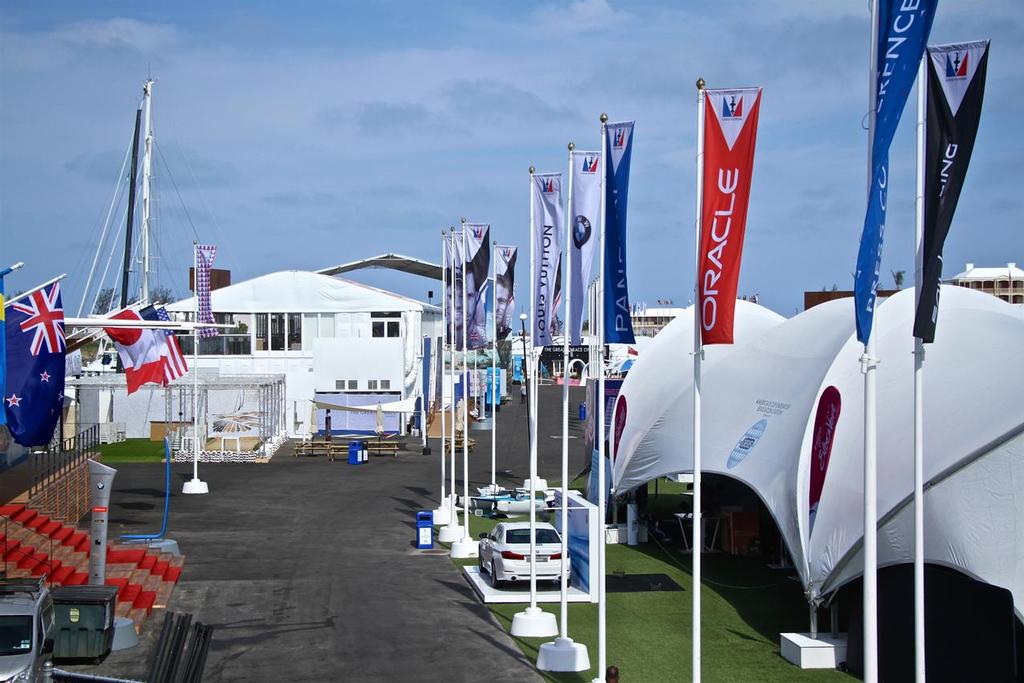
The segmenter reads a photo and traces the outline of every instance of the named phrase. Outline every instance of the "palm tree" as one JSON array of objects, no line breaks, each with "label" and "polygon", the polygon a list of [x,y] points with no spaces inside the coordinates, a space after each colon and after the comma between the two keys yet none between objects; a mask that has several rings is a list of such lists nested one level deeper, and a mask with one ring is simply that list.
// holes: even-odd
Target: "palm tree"
[{"label": "palm tree", "polygon": [[895,287],[897,290],[901,289],[904,282],[906,270],[892,270],[891,273],[894,281]]}]

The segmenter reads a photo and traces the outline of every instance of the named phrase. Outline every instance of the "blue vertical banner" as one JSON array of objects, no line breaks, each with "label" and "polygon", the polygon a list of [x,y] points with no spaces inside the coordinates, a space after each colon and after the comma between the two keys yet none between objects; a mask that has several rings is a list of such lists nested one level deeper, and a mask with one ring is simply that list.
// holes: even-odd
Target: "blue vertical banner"
[{"label": "blue vertical banner", "polygon": [[866,214],[858,254],[854,289],[857,339],[865,345],[870,337],[881,262],[886,215],[890,146],[915,79],[928,40],[938,0],[875,0],[878,4],[876,85],[874,94],[875,122],[871,144],[871,181]]},{"label": "blue vertical banner", "polygon": [[430,386],[431,380],[431,372],[433,360],[432,357],[432,338],[428,336],[423,336],[423,343],[422,366],[421,372],[422,376],[422,400],[425,407],[429,407],[428,400],[431,396]]},{"label": "blue vertical banner", "polygon": [[[0,401],[5,396],[6,356],[5,332],[4,295],[4,276],[12,271],[11,267],[0,270]],[[0,425],[6,424],[6,412],[0,405]]]},{"label": "blue vertical banner", "polygon": [[634,121],[606,124],[606,144],[607,154],[605,192],[604,297],[603,305],[604,317],[604,343],[635,343],[628,293],[626,262],[626,226],[629,174]]}]

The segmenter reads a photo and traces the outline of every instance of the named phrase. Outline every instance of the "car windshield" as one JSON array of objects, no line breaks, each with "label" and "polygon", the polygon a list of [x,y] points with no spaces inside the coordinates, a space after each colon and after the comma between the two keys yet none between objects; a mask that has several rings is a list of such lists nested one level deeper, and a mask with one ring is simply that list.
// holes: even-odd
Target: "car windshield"
[{"label": "car windshield", "polygon": [[[529,529],[511,529],[506,531],[506,543],[513,544],[529,544],[530,540]],[[561,541],[556,531],[552,529],[537,529],[537,544],[559,544]]]},{"label": "car windshield", "polygon": [[0,656],[17,655],[28,653],[32,648],[32,617],[28,615],[18,615],[14,616],[0,615]]}]

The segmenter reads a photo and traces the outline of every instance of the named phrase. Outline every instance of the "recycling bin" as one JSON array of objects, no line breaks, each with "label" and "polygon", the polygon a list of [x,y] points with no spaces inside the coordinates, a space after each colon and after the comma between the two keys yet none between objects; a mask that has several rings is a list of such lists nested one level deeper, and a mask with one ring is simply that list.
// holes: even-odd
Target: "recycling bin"
[{"label": "recycling bin", "polygon": [[55,622],[53,631],[55,659],[91,659],[97,662],[110,653],[114,634],[114,623],[117,593],[117,587],[104,585],[58,586],[52,589]]},{"label": "recycling bin", "polygon": [[433,524],[433,511],[418,511],[416,517],[416,547],[419,549],[429,549],[433,548],[433,538],[432,534]]},{"label": "recycling bin", "polygon": [[368,450],[366,441],[359,441],[359,458],[361,463],[365,463],[368,462]]},{"label": "recycling bin", "polygon": [[586,404],[581,402],[578,406],[578,420],[582,421],[586,420]]},{"label": "recycling bin", "polygon": [[361,464],[362,461],[360,448],[361,442],[357,441],[350,441],[348,445],[348,464],[353,465]]}]

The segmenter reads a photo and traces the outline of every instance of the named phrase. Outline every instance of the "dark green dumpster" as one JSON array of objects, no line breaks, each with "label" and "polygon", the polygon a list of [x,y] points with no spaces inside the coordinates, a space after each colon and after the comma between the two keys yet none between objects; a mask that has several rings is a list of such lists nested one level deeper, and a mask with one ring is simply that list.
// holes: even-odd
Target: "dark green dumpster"
[{"label": "dark green dumpster", "polygon": [[83,585],[79,586],[63,586],[52,589],[55,616],[54,633],[54,659],[91,659],[99,661],[110,652],[114,633],[114,623],[117,593],[117,586],[102,586]]}]

